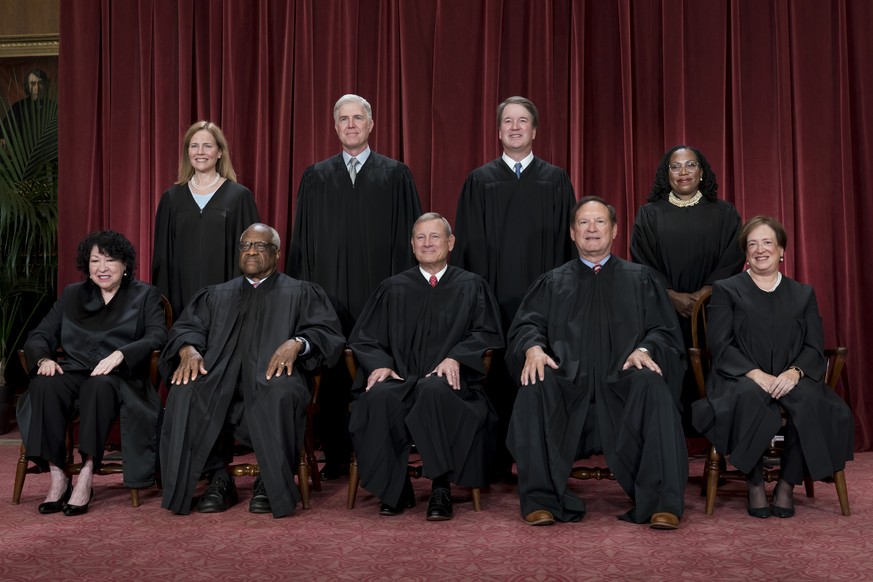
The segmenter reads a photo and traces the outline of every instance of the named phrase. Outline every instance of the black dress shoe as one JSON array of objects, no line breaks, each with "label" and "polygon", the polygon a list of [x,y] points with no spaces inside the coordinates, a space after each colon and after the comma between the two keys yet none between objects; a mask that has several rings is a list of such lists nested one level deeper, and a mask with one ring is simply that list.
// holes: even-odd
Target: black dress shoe
[{"label": "black dress shoe", "polygon": [[249,506],[249,513],[272,513],[270,502],[261,476],[259,475],[256,479],[253,486],[253,494]]},{"label": "black dress shoe", "polygon": [[65,505],[72,493],[72,486],[71,479],[68,479],[66,490],[57,501],[46,502],[42,503],[37,507],[40,514],[48,514],[57,513],[63,511]]},{"label": "black dress shoe", "polygon": [[321,472],[320,476],[322,480],[327,481],[339,479],[340,477],[348,475],[349,471],[349,465],[332,462],[327,462]]},{"label": "black dress shoe", "polygon": [[432,492],[427,509],[427,521],[445,521],[453,518],[453,511],[451,498],[449,489],[441,488],[435,488]]},{"label": "black dress shoe", "polygon": [[402,514],[405,509],[412,509],[415,505],[415,497],[409,477],[406,478],[399,502],[397,506],[392,506],[385,503],[381,503],[379,513],[383,516],[394,516]]},{"label": "black dress shoe", "polygon": [[212,513],[223,512],[238,502],[238,494],[233,479],[226,479],[213,477],[206,491],[199,501],[196,507],[198,511],[205,513]]},{"label": "black dress shoe", "polygon": [[87,513],[90,502],[93,497],[93,487],[89,493],[89,497],[87,502],[83,505],[79,506],[76,505],[66,504],[63,509],[63,514],[68,517],[82,515]]}]

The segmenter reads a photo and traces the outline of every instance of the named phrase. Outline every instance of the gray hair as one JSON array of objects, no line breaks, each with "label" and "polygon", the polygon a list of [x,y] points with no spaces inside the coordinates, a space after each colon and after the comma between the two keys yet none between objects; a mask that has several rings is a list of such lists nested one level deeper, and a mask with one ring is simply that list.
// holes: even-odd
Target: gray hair
[{"label": "gray hair", "polygon": [[240,242],[247,231],[254,229],[257,230],[266,230],[270,232],[272,238],[271,242],[278,248],[281,248],[281,243],[279,234],[276,229],[268,225],[261,223],[254,223],[247,227],[240,237]]},{"label": "gray hair", "polygon": [[423,214],[417,219],[413,225],[412,234],[414,239],[415,227],[420,223],[425,222],[433,220],[440,220],[443,222],[446,232],[447,237],[452,235],[452,229],[448,221],[443,216],[438,213],[434,212],[428,212]]},{"label": "gray hair", "polygon": [[344,104],[353,103],[361,105],[366,115],[368,121],[372,121],[372,108],[368,101],[362,97],[354,94],[346,94],[339,98],[335,104],[333,111],[333,115],[335,123],[338,123],[339,110]]}]

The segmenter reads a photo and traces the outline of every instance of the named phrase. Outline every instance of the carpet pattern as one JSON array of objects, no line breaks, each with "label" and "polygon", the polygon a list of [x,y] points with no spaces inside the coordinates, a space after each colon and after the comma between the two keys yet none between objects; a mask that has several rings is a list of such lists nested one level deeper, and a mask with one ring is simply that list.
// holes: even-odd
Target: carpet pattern
[{"label": "carpet pattern", "polygon": [[[160,492],[155,488],[141,492],[142,506],[133,509],[118,476],[95,477],[95,493],[90,512],[83,517],[42,516],[36,511],[48,487],[49,475],[28,475],[20,506],[10,504],[18,448],[15,439],[0,440],[0,580],[347,580],[364,581],[387,580],[723,580],[756,579],[809,581],[824,580],[873,580],[873,453],[861,453],[846,469],[852,516],[841,517],[834,487],[818,482],[814,499],[804,497],[802,486],[796,489],[797,516],[789,520],[750,518],[745,511],[745,486],[734,482],[720,489],[714,516],[704,516],[704,498],[699,495],[699,481],[690,482],[686,491],[686,514],[678,531],[658,531],[615,519],[631,506],[615,482],[574,482],[572,486],[587,502],[589,514],[579,523],[533,528],[522,523],[513,485],[496,484],[482,495],[483,512],[474,513],[470,502],[455,503],[455,520],[429,523],[424,520],[430,481],[414,480],[417,506],[398,517],[379,517],[377,499],[361,488],[355,510],[345,510],[347,480],[326,482],[321,493],[313,493],[311,510],[299,510],[284,520],[247,512],[253,478],[236,479],[242,501],[224,514],[174,515],[160,508]],[[691,475],[700,475],[703,458],[692,459]],[[456,497],[469,497],[469,491],[455,490]]]}]

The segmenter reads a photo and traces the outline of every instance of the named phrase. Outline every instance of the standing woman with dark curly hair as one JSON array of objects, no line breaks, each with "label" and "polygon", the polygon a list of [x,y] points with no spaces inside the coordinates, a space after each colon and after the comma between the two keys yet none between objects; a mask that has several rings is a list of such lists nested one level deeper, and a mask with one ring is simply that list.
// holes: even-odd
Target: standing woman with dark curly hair
[{"label": "standing woman with dark curly hair", "polygon": [[[741,220],[736,208],[728,202],[717,198],[717,183],[716,176],[704,155],[696,148],[686,145],[677,145],[666,152],[659,163],[647,202],[638,211],[633,229],[630,250],[633,261],[651,267],[665,287],[678,316],[686,346],[690,345],[690,316],[697,297],[715,281],[729,277],[739,272],[744,260],[737,238]],[[698,397],[694,383],[686,381],[682,401],[686,413],[690,403]]]},{"label": "standing woman with dark curly hair", "polygon": [[237,177],[230,159],[228,143],[220,127],[210,121],[199,121],[188,128],[183,138],[177,182],[163,194],[156,213],[152,275],[152,282],[170,301],[175,318],[179,317],[188,300],[198,291],[206,286],[226,282],[240,274],[238,263],[238,242],[243,230],[260,220],[251,190],[236,182]]},{"label": "standing woman with dark curly hair", "polygon": [[[168,338],[165,317],[158,289],[134,279],[136,251],[128,239],[115,231],[99,231],[89,235],[78,245],[77,266],[87,279],[67,286],[50,312],[28,336],[24,350],[31,379],[29,388],[18,404],[18,419],[28,458],[52,475],[50,489],[38,512],[43,514],[61,512],[68,516],[86,513],[92,494],[92,477],[102,461],[106,441],[120,406],[122,412],[121,433],[124,456],[124,482],[126,486],[141,488],[153,485],[156,462],[156,431],[161,402],[147,379],[151,352],[162,349]],[[83,463],[75,488],[66,473],[66,426],[75,413],[77,400],[79,415],[79,449]],[[63,359],[54,360],[58,347],[63,347]]]}]

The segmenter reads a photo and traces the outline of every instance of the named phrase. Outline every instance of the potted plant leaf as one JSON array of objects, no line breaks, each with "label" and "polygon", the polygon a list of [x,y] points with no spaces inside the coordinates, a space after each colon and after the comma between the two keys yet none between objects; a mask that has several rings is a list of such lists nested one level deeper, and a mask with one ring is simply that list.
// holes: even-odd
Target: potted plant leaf
[{"label": "potted plant leaf", "polygon": [[14,397],[14,388],[6,386],[5,373],[18,345],[28,330],[43,301],[50,299],[53,293],[56,271],[58,166],[58,109],[55,94],[42,71],[31,71],[27,77],[42,79],[36,97],[23,85],[28,93],[25,99],[10,104],[0,97],[0,108],[5,112],[0,125],[0,434],[6,431]]}]

